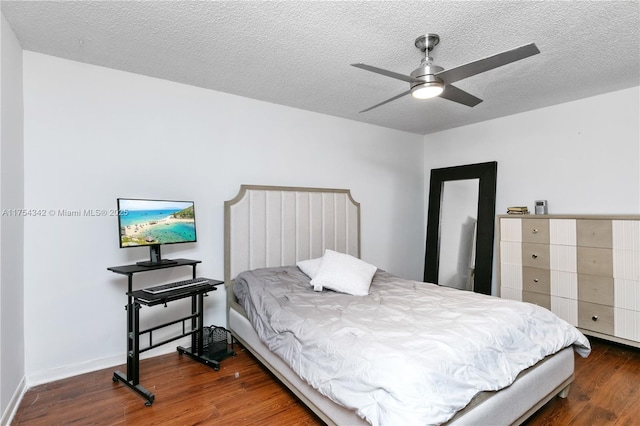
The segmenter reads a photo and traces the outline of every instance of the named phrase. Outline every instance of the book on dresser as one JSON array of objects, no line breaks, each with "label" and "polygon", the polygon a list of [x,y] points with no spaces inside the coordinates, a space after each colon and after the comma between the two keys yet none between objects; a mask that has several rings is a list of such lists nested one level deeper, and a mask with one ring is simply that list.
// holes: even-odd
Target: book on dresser
[{"label": "book on dresser", "polygon": [[507,207],[507,214],[514,214],[518,215],[529,214],[529,212],[528,207],[524,206],[515,206],[513,207]]},{"label": "book on dresser", "polygon": [[538,304],[550,310],[568,322],[578,327],[586,334],[634,346],[640,348],[640,260],[640,216],[570,215],[498,215],[499,248],[499,285],[500,297]]}]

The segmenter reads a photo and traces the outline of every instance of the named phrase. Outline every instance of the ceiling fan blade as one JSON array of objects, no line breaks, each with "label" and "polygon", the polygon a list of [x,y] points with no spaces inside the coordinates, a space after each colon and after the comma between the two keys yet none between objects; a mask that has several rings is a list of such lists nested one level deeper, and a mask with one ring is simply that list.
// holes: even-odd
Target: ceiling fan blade
[{"label": "ceiling fan blade", "polygon": [[445,70],[435,74],[439,78],[443,80],[446,84],[454,83],[461,80],[499,67],[528,57],[540,53],[534,42],[520,47],[456,67]]},{"label": "ceiling fan blade", "polygon": [[402,74],[380,68],[365,64],[361,63],[351,64],[353,66],[365,70],[386,76],[393,78],[411,83],[414,82],[421,82],[421,80]]},{"label": "ceiling fan blade", "polygon": [[360,113],[366,112],[385,104],[395,100],[406,95],[411,93],[411,90],[408,90],[391,98],[384,101],[366,109],[359,112]]},{"label": "ceiling fan blade", "polygon": [[467,92],[452,85],[446,85],[444,91],[439,96],[439,97],[462,104],[471,107],[473,107],[482,102],[482,100],[474,96]]}]

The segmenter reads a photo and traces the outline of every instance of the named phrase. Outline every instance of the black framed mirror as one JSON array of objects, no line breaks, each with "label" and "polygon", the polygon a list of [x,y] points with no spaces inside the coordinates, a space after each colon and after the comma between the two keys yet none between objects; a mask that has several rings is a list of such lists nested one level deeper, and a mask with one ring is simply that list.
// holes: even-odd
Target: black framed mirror
[{"label": "black framed mirror", "polygon": [[[452,237],[442,234],[443,219],[451,216],[443,211],[443,199],[446,199],[445,191],[449,191],[446,182],[454,182],[461,185],[463,181],[471,181],[469,186],[451,186],[451,190],[456,190],[459,198],[464,198],[464,204],[475,203],[477,207],[475,218],[472,211],[460,225],[447,226],[450,228],[460,227],[462,237],[454,237],[454,246],[457,242],[457,255],[470,257],[468,264],[470,272],[467,277],[471,283],[468,289],[485,294],[491,294],[495,216],[497,162],[482,163],[435,169],[431,170],[430,181],[424,281],[443,285],[440,274],[441,264],[441,249],[443,240]],[[465,260],[453,259],[455,264],[464,269]],[[452,255],[448,252],[443,254],[443,259],[452,260],[447,257]],[[466,189],[474,186],[478,189],[474,192]],[[477,202],[471,198],[469,197],[477,197]]]}]

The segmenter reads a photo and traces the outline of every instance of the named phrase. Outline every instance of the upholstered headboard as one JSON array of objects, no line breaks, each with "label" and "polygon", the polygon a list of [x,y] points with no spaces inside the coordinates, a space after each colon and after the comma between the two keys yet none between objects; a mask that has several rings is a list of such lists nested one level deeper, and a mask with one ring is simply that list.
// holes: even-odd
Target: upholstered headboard
[{"label": "upholstered headboard", "polygon": [[293,265],[298,261],[322,256],[326,248],[360,257],[360,205],[352,198],[349,190],[312,188],[242,185],[237,196],[231,200],[225,202],[225,282],[229,283],[239,273],[246,270],[267,267]]}]

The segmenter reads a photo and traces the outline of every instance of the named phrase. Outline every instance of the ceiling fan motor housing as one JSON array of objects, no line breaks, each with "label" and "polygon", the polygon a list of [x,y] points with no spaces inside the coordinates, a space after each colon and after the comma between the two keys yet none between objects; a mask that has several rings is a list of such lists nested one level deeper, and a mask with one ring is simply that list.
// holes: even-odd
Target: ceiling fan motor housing
[{"label": "ceiling fan motor housing", "polygon": [[423,82],[414,82],[410,83],[412,89],[417,86],[420,86],[426,83],[432,83],[434,82],[439,83],[444,86],[444,81],[441,79],[435,76],[435,74],[444,70],[444,68],[434,65],[430,65],[426,64],[413,71],[410,75],[411,77],[422,81]]}]

